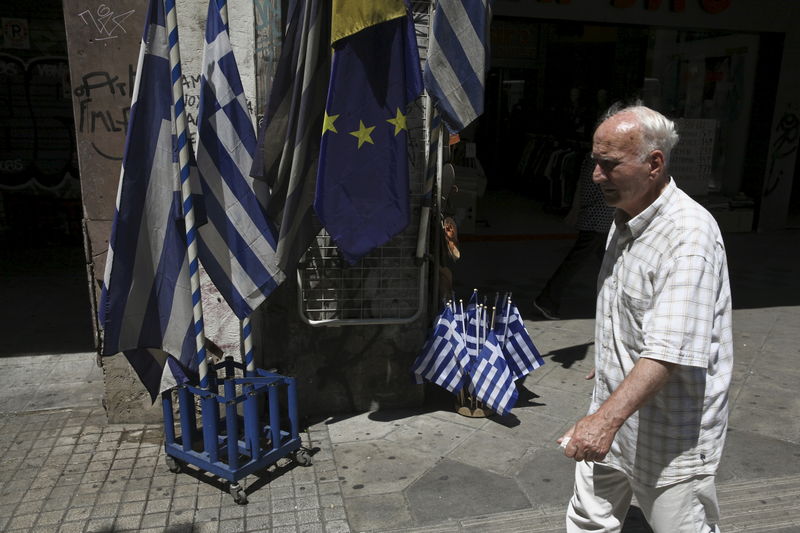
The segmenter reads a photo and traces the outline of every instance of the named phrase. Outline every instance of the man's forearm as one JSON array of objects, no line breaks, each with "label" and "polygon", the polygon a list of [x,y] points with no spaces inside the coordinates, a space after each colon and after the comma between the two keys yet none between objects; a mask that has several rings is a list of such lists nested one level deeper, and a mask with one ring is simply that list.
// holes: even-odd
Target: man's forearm
[{"label": "man's forearm", "polygon": [[566,448],[564,454],[577,460],[602,461],[609,450],[617,432],[627,419],[660,390],[667,381],[675,365],[655,360],[642,358],[635,364],[633,369],[614,393],[600,406],[596,412],[581,419],[558,441]]},{"label": "man's forearm", "polygon": [[646,358],[640,358],[634,366],[631,372],[605,402],[599,407],[597,412],[603,419],[608,421],[616,431],[635,412],[640,408],[664,386],[676,365],[672,363]]}]

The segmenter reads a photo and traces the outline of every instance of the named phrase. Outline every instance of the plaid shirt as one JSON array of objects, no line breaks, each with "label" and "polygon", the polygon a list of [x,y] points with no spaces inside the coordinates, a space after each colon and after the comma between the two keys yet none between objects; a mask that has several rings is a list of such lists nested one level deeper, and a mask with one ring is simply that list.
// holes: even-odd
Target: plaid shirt
[{"label": "plaid shirt", "polygon": [[604,462],[648,486],[664,486],[696,475],[716,473],[722,452],[728,420],[728,390],[731,379],[733,359],[731,297],[724,245],[716,222],[708,212],[677,187],[672,179],[656,201],[631,220],[619,209],[609,235],[606,252],[599,277],[595,339],[596,353],[596,377],[590,413],[594,413],[619,385],[641,357],[679,364],[663,388],[641,408],[629,418],[619,431]]}]

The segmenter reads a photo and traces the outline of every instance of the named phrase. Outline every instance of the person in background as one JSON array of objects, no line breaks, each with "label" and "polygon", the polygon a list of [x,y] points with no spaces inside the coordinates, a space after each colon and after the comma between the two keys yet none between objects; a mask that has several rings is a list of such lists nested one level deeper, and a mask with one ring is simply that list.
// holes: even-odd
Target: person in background
[{"label": "person in background", "polygon": [[714,478],[721,458],[728,422],[728,394],[733,365],[731,296],[724,243],[714,217],[679,188],[668,172],[670,152],[679,139],[673,122],[656,111],[640,105],[611,110],[594,134],[592,156],[595,162],[594,181],[616,211],[598,281],[599,292],[596,306],[594,391],[589,411],[558,440],[566,456],[576,460],[574,493],[567,508],[567,532],[620,531],[633,495],[655,533],[718,532],[719,511]]},{"label": "person in background", "polygon": [[575,278],[587,262],[592,263],[594,274],[598,272],[601,264],[608,232],[613,218],[614,208],[606,204],[601,189],[592,180],[594,165],[591,158],[588,154],[581,166],[571,211],[566,218],[568,223],[576,227],[578,234],[574,244],[533,302],[535,310],[547,319],[556,320],[560,319],[560,306],[563,292]]}]

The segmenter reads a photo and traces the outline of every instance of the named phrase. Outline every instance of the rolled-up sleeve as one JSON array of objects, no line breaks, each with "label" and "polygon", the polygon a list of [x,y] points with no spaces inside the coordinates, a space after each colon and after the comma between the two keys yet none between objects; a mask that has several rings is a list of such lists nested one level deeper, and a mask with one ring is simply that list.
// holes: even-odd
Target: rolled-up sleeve
[{"label": "rolled-up sleeve", "polygon": [[654,281],[654,291],[651,306],[643,319],[644,348],[639,356],[694,367],[708,367],[708,350],[712,339],[715,308],[719,285],[719,271],[714,258],[698,254],[672,256],[659,270]]}]

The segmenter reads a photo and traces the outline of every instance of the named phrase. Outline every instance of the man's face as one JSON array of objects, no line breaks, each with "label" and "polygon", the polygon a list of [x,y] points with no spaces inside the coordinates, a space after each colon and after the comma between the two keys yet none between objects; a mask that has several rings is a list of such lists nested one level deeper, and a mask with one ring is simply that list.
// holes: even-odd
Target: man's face
[{"label": "man's face", "polygon": [[634,117],[626,112],[607,119],[597,128],[593,140],[592,156],[595,162],[593,181],[600,186],[607,204],[625,211],[629,216],[634,217],[654,201],[655,177],[652,152],[643,161],[639,151],[641,134]]}]

